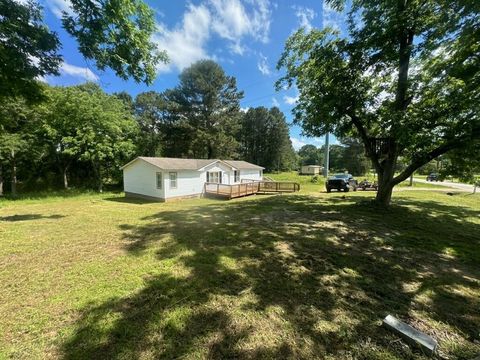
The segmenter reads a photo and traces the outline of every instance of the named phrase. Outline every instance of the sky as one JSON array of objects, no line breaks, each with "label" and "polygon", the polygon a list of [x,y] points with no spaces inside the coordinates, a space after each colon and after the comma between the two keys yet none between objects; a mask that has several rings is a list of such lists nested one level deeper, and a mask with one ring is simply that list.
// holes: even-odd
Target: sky
[{"label": "sky", "polygon": [[[171,62],[167,64],[160,64],[155,82],[150,86],[120,79],[111,71],[99,71],[91,61],[86,61],[78,51],[76,41],[62,29],[60,20],[63,11],[68,11],[68,0],[41,0],[44,10],[45,21],[50,28],[58,33],[63,46],[61,53],[64,59],[59,77],[47,77],[46,81],[52,85],[73,85],[89,81],[97,82],[107,93],[125,91],[134,96],[141,92],[153,90],[159,92],[177,86],[179,73],[194,62],[201,59],[211,59],[220,64],[228,75],[236,77],[239,90],[244,90],[244,97],[241,103],[242,109],[261,106],[269,107],[278,106],[285,114],[290,125],[293,118],[291,113],[298,96],[296,89],[276,91],[274,83],[282,75],[276,68],[276,64],[283,50],[286,39],[295,31],[301,27],[308,29],[329,26],[344,30],[344,17],[319,0],[301,0],[297,1],[275,0],[218,0],[162,1],[146,0],[154,10],[157,24],[157,30],[153,38],[160,49],[166,50]],[[324,142],[324,138],[309,138],[302,135],[301,128],[291,124],[290,135],[295,150],[306,144],[321,146]],[[331,137],[330,142],[336,143],[336,139]]]}]

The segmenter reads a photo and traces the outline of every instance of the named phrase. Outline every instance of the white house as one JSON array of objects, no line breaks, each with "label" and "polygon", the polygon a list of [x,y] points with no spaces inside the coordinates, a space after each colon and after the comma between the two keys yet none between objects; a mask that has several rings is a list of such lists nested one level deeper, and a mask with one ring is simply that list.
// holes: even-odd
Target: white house
[{"label": "white house", "polygon": [[323,168],[322,166],[314,165],[307,165],[301,167],[301,174],[310,175],[316,175],[320,174],[323,170]]},{"label": "white house", "polygon": [[260,166],[243,161],[208,159],[192,159],[145,157],[138,157],[122,167],[124,183],[124,189],[126,196],[131,196],[164,201],[181,198],[201,196],[204,192],[205,183],[238,184],[246,180],[262,180],[264,168]]}]

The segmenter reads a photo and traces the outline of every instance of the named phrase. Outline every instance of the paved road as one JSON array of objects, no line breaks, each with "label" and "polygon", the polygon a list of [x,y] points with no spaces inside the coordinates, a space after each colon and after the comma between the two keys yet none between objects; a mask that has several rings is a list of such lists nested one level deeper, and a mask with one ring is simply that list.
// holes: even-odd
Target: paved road
[{"label": "paved road", "polygon": [[[414,178],[414,181],[418,183],[426,183],[444,186],[460,190],[471,192],[473,192],[474,186],[470,184],[458,183],[447,181],[429,182],[425,181],[427,180]],[[477,187],[477,192],[480,191]]]}]

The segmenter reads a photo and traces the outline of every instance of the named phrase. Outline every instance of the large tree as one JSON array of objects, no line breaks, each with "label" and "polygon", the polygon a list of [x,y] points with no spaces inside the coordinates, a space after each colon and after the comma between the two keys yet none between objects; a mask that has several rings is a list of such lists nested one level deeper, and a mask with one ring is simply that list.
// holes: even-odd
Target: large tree
[{"label": "large tree", "polygon": [[68,172],[72,163],[85,162],[89,164],[95,175],[97,188],[101,192],[104,178],[103,170],[110,167],[117,168],[127,161],[135,152],[134,140],[137,135],[137,126],[130,111],[126,108],[123,102],[115,96],[106,94],[96,84],[88,83],[80,86],[49,88],[47,92],[47,102],[35,108],[41,120],[37,132],[39,141],[49,145],[50,150],[54,157],[65,188],[68,188]]},{"label": "large tree", "polygon": [[37,160],[39,151],[37,144],[34,133],[37,126],[36,116],[25,100],[20,98],[13,101],[4,102],[0,102],[0,195],[3,195],[4,174],[8,173],[10,176],[10,191],[14,197],[17,193],[17,185],[18,179],[17,172],[20,165],[27,160]]},{"label": "large tree", "polygon": [[241,129],[239,133],[240,151],[240,157],[245,160],[265,167],[268,171],[277,170],[289,170],[294,166],[295,156],[289,135],[289,129],[284,114],[276,107],[269,109],[261,106],[256,108],[251,108],[241,116]]},{"label": "large tree", "polygon": [[190,156],[198,158],[235,158],[238,153],[238,142],[236,138],[239,128],[240,108],[239,101],[243,96],[243,92],[237,90],[236,78],[226,75],[220,65],[210,60],[201,60],[186,68],[180,75],[180,83],[176,88],[165,93],[165,99],[168,103],[169,111],[175,122],[176,132],[171,135],[183,145],[176,156]]},{"label": "large tree", "polygon": [[[158,50],[151,37],[155,30],[154,12],[141,0],[89,0],[70,0],[69,11],[64,13],[62,22],[65,29],[78,41],[80,53],[87,59],[91,59],[100,70],[110,68],[120,77],[124,79],[131,77],[138,82],[152,83],[155,77],[157,63],[167,61],[166,53]],[[41,8],[37,2],[33,0],[27,2],[12,0],[1,0],[0,8],[0,97],[9,97],[22,96],[30,100],[36,100],[41,97],[41,88],[35,80],[47,75],[57,75],[62,59],[58,52],[61,45],[57,34],[50,31],[43,22]]]},{"label": "large tree", "polygon": [[0,98],[22,96],[29,100],[37,100],[41,93],[41,87],[35,79],[50,74],[58,75],[58,68],[61,62],[61,58],[58,54],[60,43],[57,35],[49,30],[42,22],[41,10],[38,4],[31,2],[23,4],[14,0],[1,0],[0,5]]},{"label": "large tree", "polygon": [[[480,55],[480,30],[478,18],[480,2],[469,0],[428,0],[424,1],[410,0],[390,1],[353,0],[348,15],[348,35],[343,37],[331,29],[306,31],[300,30],[289,38],[278,66],[286,69],[286,74],[277,85],[297,85],[300,94],[298,104],[294,110],[295,120],[310,135],[319,136],[327,132],[333,132],[339,136],[355,136],[361,139],[378,175],[379,183],[377,202],[383,205],[390,204],[393,187],[410,176],[415,169],[444,153],[480,140]],[[402,172],[395,177],[396,162],[400,156],[409,163]],[[343,9],[344,1],[329,1],[339,10]]]},{"label": "large tree", "polygon": [[322,165],[322,155],[319,149],[314,145],[310,144],[305,144],[307,145],[303,145],[298,151],[298,154],[300,158],[300,165],[304,166],[307,165]]},{"label": "large tree", "polygon": [[343,166],[347,171],[355,176],[365,175],[371,167],[371,163],[365,154],[363,143],[359,140],[354,138],[344,138],[340,140],[344,148],[343,148],[341,161]]}]

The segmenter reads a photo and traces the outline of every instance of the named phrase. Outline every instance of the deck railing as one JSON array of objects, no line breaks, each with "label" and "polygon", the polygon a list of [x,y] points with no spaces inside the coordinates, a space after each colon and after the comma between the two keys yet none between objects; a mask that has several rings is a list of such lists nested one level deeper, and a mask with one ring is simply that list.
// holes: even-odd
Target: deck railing
[{"label": "deck railing", "polygon": [[259,192],[295,192],[300,190],[300,184],[295,182],[281,181],[262,180],[258,180],[242,179],[242,182],[254,182],[259,184]]},{"label": "deck railing", "polygon": [[233,198],[255,194],[258,192],[259,188],[258,183],[250,182],[249,183],[233,184],[233,185],[213,183],[205,183],[205,193],[224,197]]},{"label": "deck railing", "polygon": [[240,184],[235,184],[231,185],[227,184],[209,183],[205,183],[205,194],[214,195],[224,197],[233,198],[245,196],[260,193],[272,193],[295,192],[300,190],[300,184],[293,182],[277,182],[258,180],[253,180],[243,179]]}]

